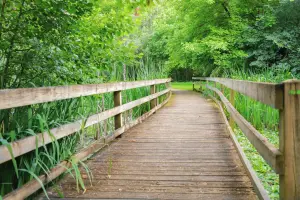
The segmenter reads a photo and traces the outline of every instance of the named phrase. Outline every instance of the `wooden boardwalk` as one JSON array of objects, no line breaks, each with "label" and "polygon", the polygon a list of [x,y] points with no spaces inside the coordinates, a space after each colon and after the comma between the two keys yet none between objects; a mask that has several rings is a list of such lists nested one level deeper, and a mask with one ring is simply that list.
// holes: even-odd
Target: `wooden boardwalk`
[{"label": "wooden boardwalk", "polygon": [[[68,175],[62,180],[58,184],[66,199],[185,199],[242,200],[257,199],[255,192],[230,138],[226,130],[225,124],[218,109],[210,101],[203,98],[197,93],[188,91],[174,91],[170,102],[144,122],[127,131],[122,138],[116,141],[86,162],[91,170],[94,177],[91,186],[88,181],[88,177],[83,171],[83,175],[87,189],[84,194],[76,192],[76,181]],[[55,190],[50,188],[48,192],[51,199],[59,198]]]}]

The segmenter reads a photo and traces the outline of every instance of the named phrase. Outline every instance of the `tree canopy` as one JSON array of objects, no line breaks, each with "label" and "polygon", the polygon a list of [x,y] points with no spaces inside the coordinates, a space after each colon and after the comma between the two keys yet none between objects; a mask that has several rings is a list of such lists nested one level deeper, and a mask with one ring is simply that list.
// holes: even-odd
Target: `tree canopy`
[{"label": "tree canopy", "polygon": [[154,29],[153,34],[148,38],[147,49],[152,58],[159,61],[164,60],[167,68],[192,68],[198,75],[207,76],[221,76],[233,70],[250,70],[256,71],[268,69],[271,70],[287,70],[296,75],[300,72],[299,63],[300,59],[299,54],[299,38],[300,0],[291,1],[287,0],[273,1],[265,0],[261,1],[251,0],[207,0],[175,1],[170,0],[160,6],[159,11],[153,23]]}]

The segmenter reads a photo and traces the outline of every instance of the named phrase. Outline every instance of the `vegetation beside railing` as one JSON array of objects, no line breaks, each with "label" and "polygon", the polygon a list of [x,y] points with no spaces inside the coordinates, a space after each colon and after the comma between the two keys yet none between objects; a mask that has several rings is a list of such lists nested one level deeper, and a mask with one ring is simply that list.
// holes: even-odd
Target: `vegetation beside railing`
[{"label": "vegetation beside railing", "polygon": [[[35,112],[27,112],[31,115],[24,119],[28,122],[33,129],[26,129],[27,135],[23,134],[23,138],[11,138],[2,136],[0,150],[0,167],[6,170],[1,171],[1,179],[6,181],[11,184],[1,185],[2,194],[18,188],[16,192],[6,195],[4,199],[24,199],[40,188],[45,191],[43,184],[47,184],[66,171],[70,172],[77,181],[77,189],[85,189],[81,176],[78,169],[78,164],[83,165],[89,175],[89,169],[80,161],[104,146],[110,141],[121,134],[126,130],[143,120],[162,106],[168,100],[170,89],[168,85],[171,79],[162,79],[158,80],[114,83],[108,84],[85,85],[42,88],[0,90],[0,97],[2,100],[0,108],[10,109],[12,113],[16,106],[25,106],[29,108],[43,106],[43,111],[45,111],[45,105],[55,105],[48,112],[36,115],[40,126],[35,126]],[[52,114],[61,119],[60,113],[70,117],[68,121],[62,120],[59,122],[54,122],[49,125],[47,117]],[[73,102],[69,105],[63,104],[60,111],[54,102],[56,100],[63,102]],[[85,116],[79,115],[76,117],[76,108],[86,112]],[[143,91],[141,96],[137,95],[136,99],[132,93]],[[104,110],[102,104],[109,104],[108,110]],[[14,184],[15,177],[20,179],[15,187]],[[82,101],[86,99],[91,99],[89,104],[84,104],[90,101]],[[24,168],[20,167],[22,163],[26,164]],[[34,103],[45,103],[43,104],[30,105]],[[21,187],[26,181],[30,181],[22,187]],[[77,145],[78,141],[81,145]],[[76,151],[77,155],[73,155]]]},{"label": "vegetation beside railing", "polygon": [[[299,81],[293,81],[285,82],[282,84],[270,84],[231,80],[232,79],[208,78],[198,78],[198,80],[215,82],[223,84],[219,88],[225,94],[227,89],[223,85],[228,86],[230,93],[229,97],[230,103],[227,99],[217,88],[219,84],[214,83],[212,88],[212,84],[205,84],[207,89],[214,91],[213,96],[218,96],[221,100],[227,109],[232,128],[235,128],[233,120],[237,123],[241,130],[267,162],[277,173],[281,175],[281,187],[280,198],[285,199],[297,199],[299,187],[299,184],[296,179],[299,168],[290,163],[297,162],[297,155],[299,154],[297,142],[290,139],[296,137],[299,127],[297,127],[297,122],[300,109],[298,112],[300,101],[298,97],[290,95],[289,90],[299,88]],[[240,106],[242,101],[237,101],[235,93],[233,90],[240,92],[247,96],[250,96],[254,99],[265,103],[279,109],[280,113],[279,118],[281,123],[275,123],[279,125],[280,142],[274,142],[274,137],[270,138],[273,144],[272,144],[257,131],[248,122],[244,121],[243,116],[236,113],[235,109],[231,106],[237,102]],[[274,113],[273,109],[264,105],[267,112]],[[278,129],[274,126],[263,127],[273,130]],[[200,90],[208,94],[208,90],[200,88]],[[289,159],[289,163],[284,162],[283,160],[288,157]],[[269,118],[277,118],[271,115],[265,115]],[[243,138],[242,135],[238,134],[239,138]],[[246,106],[250,107],[254,104],[249,104]],[[243,144],[247,144],[244,139],[243,140]],[[271,196],[276,198],[276,194]],[[258,120],[256,124],[260,124]],[[275,147],[279,147],[278,151]]]}]

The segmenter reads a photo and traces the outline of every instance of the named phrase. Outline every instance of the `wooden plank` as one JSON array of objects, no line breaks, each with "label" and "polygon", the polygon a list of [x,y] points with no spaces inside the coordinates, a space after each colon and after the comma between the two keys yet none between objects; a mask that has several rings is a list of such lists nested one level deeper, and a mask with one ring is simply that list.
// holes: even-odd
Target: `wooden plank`
[{"label": "wooden plank", "polygon": [[[133,171],[141,173],[151,173],[152,171],[155,173],[170,173],[168,172],[175,173],[173,172],[180,173],[189,173],[191,174],[204,172],[202,173],[215,172],[242,172],[246,171],[242,167],[234,165],[233,167],[227,166],[216,166],[212,167],[211,165],[209,166],[182,166],[180,167],[171,165],[167,166],[151,165],[139,165],[133,166],[129,164],[125,165],[115,164],[113,164],[111,168],[113,172],[126,172],[133,173]],[[103,173],[107,173],[110,168],[108,164],[107,164],[96,162],[88,168],[91,170],[95,170],[100,169]]]},{"label": "wooden plank", "polygon": [[280,126],[281,133],[280,142],[280,146],[283,152],[283,161],[284,171],[283,176],[280,176],[280,199],[300,199],[300,80],[290,80],[284,82],[284,104],[283,115],[280,116],[282,123],[280,123],[281,127]]},{"label": "wooden plank", "polygon": [[240,158],[242,162],[246,169],[251,181],[253,184],[257,194],[260,200],[270,200],[270,197],[269,197],[267,192],[261,182],[248,159],[243,151],[243,150],[235,136],[235,135],[230,125],[227,120],[227,118],[224,111],[222,106],[218,100],[211,96],[210,96],[215,102],[218,106],[222,113],[223,118],[226,124],[227,124],[228,132],[236,148]]},{"label": "wooden plank", "polygon": [[[251,188],[252,186],[250,181],[248,182],[244,182],[244,184],[237,184],[234,182],[219,182],[221,181],[213,182],[206,182],[186,181],[175,181],[177,182],[169,181],[152,181],[144,180],[140,181],[134,180],[121,180],[123,179],[117,180],[108,180],[110,179],[101,181],[103,185],[112,186],[125,186],[129,185],[134,186],[158,186],[156,187],[165,186],[174,187],[181,188],[179,187],[206,188]],[[75,180],[71,178],[67,178],[63,180],[63,182],[67,182],[73,184],[75,183]],[[93,185],[99,181],[97,180],[93,179]],[[86,182],[88,187],[89,183],[87,182]],[[87,179],[84,180],[87,181]]]},{"label": "wooden plank", "polygon": [[[19,140],[9,144],[12,148],[14,157],[17,157],[33,150],[36,148],[36,140],[38,143],[38,148],[45,144],[53,142],[53,136],[57,140],[72,134],[76,132],[81,130],[82,126],[83,120],[78,120],[78,121],[68,124],[60,126],[61,127],[51,129],[50,132],[52,136],[47,131],[43,133],[40,133],[35,136],[30,136],[20,140]],[[88,117],[85,123],[85,128],[98,123],[102,121],[111,117],[140,105],[160,96],[168,93],[170,89],[165,90],[160,92],[131,102],[97,114]],[[0,147],[0,164],[9,160],[11,160],[11,156],[6,146],[2,145]]]},{"label": "wooden plank", "polygon": [[[155,107],[157,103],[157,99],[154,99],[150,101],[150,107],[151,109]],[[156,85],[151,85],[150,88],[150,94],[155,94],[156,92]]]},{"label": "wooden plank", "polygon": [[[251,188],[231,187],[220,188],[214,187],[209,188],[207,187],[190,187],[192,188],[184,187],[177,187],[165,186],[149,185],[145,186],[133,185],[121,186],[119,185],[118,187],[114,186],[108,186],[102,187],[98,185],[93,186],[95,187],[87,187],[87,190],[90,190],[91,193],[95,192],[99,193],[106,192],[130,192],[149,193],[163,193],[161,192],[176,194],[188,193],[191,194],[216,194],[233,195],[240,194],[238,195],[245,194],[253,194],[253,190]],[[63,191],[66,193],[72,193],[76,187],[76,183],[73,182],[70,186],[70,188],[65,188]]]},{"label": "wooden plank", "polygon": [[[122,105],[122,92],[120,91],[115,91],[114,94],[114,107],[118,107]],[[123,126],[123,124],[122,113],[118,113],[120,114],[115,115],[114,120],[115,130],[116,130]]]},{"label": "wooden plank", "polygon": [[[21,187],[8,194],[4,196],[4,200],[22,200],[28,197],[32,194],[34,193],[41,188],[41,184],[37,180],[33,179]],[[159,109],[168,102],[169,98],[166,100],[161,104],[154,108],[154,109],[143,115],[129,124],[126,125],[118,129],[113,135],[106,138],[106,141],[109,142],[113,140],[116,137],[123,132],[140,123],[147,118],[152,115],[155,111]],[[67,170],[71,165],[72,164],[65,161],[64,161],[52,169],[51,170],[47,175],[43,175],[39,176],[39,180],[44,184],[46,184],[57,178],[58,176],[67,171]],[[95,142],[85,149],[82,150],[73,157],[76,158],[77,162],[80,160],[84,160],[107,145],[104,143]]]},{"label": "wooden plank", "polygon": [[10,89],[0,90],[0,97],[1,101],[0,105],[0,109],[4,109],[17,107],[29,105],[60,100],[92,95],[118,91],[125,90],[157,84],[161,84],[172,81],[169,79],[158,79],[157,80],[126,82],[110,83],[100,84],[76,85],[68,86],[47,87],[35,88],[30,88]]},{"label": "wooden plank", "polygon": [[[231,89],[230,90],[230,102],[233,107],[235,106],[235,91]],[[235,124],[234,119],[230,114],[230,119],[229,123],[232,129],[234,129]]]},{"label": "wooden plank", "polygon": [[283,98],[282,94],[283,86],[282,84],[277,84],[260,82],[256,82],[240,80],[236,80],[224,78],[203,78],[193,77],[193,80],[200,80],[204,81],[204,80],[216,82],[220,83],[229,88],[247,96],[255,100],[256,100],[273,107],[279,109],[283,108]]},{"label": "wooden plank", "polygon": [[278,165],[278,160],[280,160],[282,155],[278,149],[272,144],[253,127],[230,103],[226,97],[217,89],[207,85],[207,88],[216,92],[219,96],[222,102],[223,102],[231,116],[232,116],[237,124],[251,143],[265,160],[275,172],[279,174],[280,173],[282,172],[281,166]]},{"label": "wooden plank", "polygon": [[[113,143],[101,153],[93,156],[86,164],[94,175],[93,186],[89,186],[87,175],[82,167],[84,183],[87,183],[85,193],[76,191],[76,181],[69,175],[59,183],[66,198],[89,199],[112,198],[120,198],[137,199],[141,198],[156,199],[256,199],[252,184],[240,160],[232,142],[228,135],[224,138],[224,129],[214,129],[217,124],[211,125],[202,125],[205,118],[199,118],[205,108],[210,106],[213,113],[218,109],[194,92],[176,90],[174,95],[164,108],[149,118],[143,123],[127,131],[122,138]],[[56,196],[54,188],[47,193],[52,196]],[[219,121],[220,114],[214,114],[214,120]],[[178,117],[186,120],[178,123]],[[161,136],[165,139],[157,139],[157,144],[155,140]],[[215,137],[219,134],[222,138]],[[149,133],[147,129],[152,129]],[[195,143],[190,139],[195,139]],[[106,169],[111,171],[106,173]]]},{"label": "wooden plank", "polygon": [[[214,200],[212,199],[219,200],[256,200],[256,197],[253,197],[253,195],[245,194],[230,194],[226,195],[222,194],[191,194],[187,193],[181,194],[168,193],[164,192],[156,193],[134,192],[123,192],[117,191],[119,192],[105,192],[99,193],[97,198],[96,198],[91,195],[86,195],[88,197],[81,197],[85,195],[76,195],[82,200],[111,200],[109,199],[117,200],[121,198],[123,200],[131,200],[136,199],[140,200],[145,199],[162,199],[171,200],[169,199],[176,200],[197,200],[201,199],[206,200]],[[51,200],[55,200],[59,199],[64,200],[78,200],[78,197],[64,198],[62,199],[57,196],[55,197],[51,197]],[[42,197],[38,199],[41,200],[46,200],[46,198]],[[76,192],[71,193],[75,196]]]}]

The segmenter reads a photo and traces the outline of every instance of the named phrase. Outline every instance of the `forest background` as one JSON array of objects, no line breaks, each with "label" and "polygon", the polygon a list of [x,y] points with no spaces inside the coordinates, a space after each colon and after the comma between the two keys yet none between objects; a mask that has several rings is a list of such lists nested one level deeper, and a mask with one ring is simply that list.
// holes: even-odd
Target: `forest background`
[{"label": "forest background", "polygon": [[[14,1],[0,0],[0,89],[96,83],[139,80],[172,77],[174,81],[190,81],[192,76],[209,76],[268,82],[280,82],[284,80],[300,77],[300,0],[140,0],[18,0]],[[40,132],[112,107],[112,96],[99,96],[81,98],[0,111],[0,141],[5,144]],[[0,192],[2,196],[48,170],[62,160],[68,159],[79,148],[77,144],[78,137],[69,137],[58,142],[66,147],[58,150],[50,145],[37,153],[33,151],[21,158],[0,165]],[[242,114],[275,144],[278,145],[278,113],[270,108],[266,108],[240,95],[237,107]],[[249,144],[245,142],[244,147],[249,156],[257,155],[258,159],[253,158],[252,163],[273,199],[278,199],[278,178]],[[147,95],[147,89],[142,88],[134,91],[127,91],[123,98],[125,102]],[[135,118],[148,110],[150,106],[144,105],[135,110],[128,118]],[[108,120],[107,125],[100,124],[100,133],[109,132],[114,125]],[[241,135],[240,141],[244,144],[245,140]],[[86,133],[93,133],[91,129]]]}]

